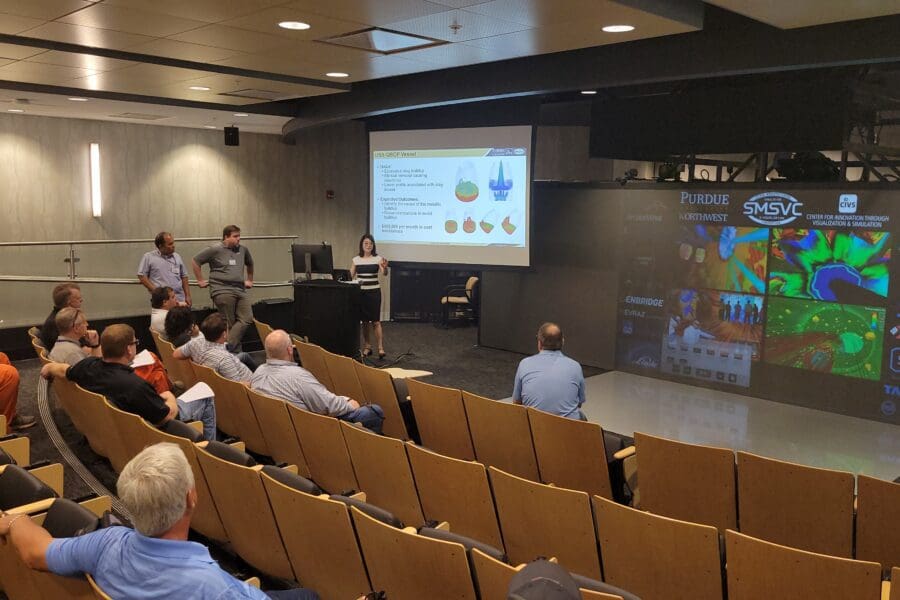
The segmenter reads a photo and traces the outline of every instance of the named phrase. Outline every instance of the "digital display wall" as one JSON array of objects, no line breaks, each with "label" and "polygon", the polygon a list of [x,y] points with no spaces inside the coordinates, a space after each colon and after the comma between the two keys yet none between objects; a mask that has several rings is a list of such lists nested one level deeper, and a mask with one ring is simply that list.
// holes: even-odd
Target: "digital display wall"
[{"label": "digital display wall", "polygon": [[881,190],[807,190],[793,189],[636,191],[624,204],[623,238],[634,242],[622,246],[616,368],[816,407],[819,398],[823,408],[895,422],[900,394],[900,289],[890,281],[900,276],[892,259],[896,237],[892,223],[900,223],[900,192]]}]

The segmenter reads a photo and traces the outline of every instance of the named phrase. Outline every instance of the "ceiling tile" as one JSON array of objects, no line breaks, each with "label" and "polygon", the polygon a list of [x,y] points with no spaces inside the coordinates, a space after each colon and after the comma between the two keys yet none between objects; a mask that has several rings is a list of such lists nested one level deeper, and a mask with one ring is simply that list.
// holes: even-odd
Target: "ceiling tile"
[{"label": "ceiling tile", "polygon": [[45,21],[26,17],[17,16],[8,14],[0,14],[0,33],[5,34],[20,34],[39,26]]},{"label": "ceiling tile", "polygon": [[[387,28],[422,36],[445,40],[452,42],[462,42],[474,39],[490,37],[527,29],[530,26],[480,15],[460,10],[454,10],[409,20],[390,23]],[[455,33],[451,26],[459,26]]]},{"label": "ceiling tile", "polygon": [[485,0],[429,0],[433,3],[441,6],[445,6],[451,8],[458,9],[476,5],[485,3]]},{"label": "ceiling tile", "polygon": [[156,37],[164,37],[203,26],[207,23],[131,8],[119,7],[103,4],[97,4],[57,19],[62,22],[78,25],[145,35]]},{"label": "ceiling tile", "polygon": [[[195,79],[181,84],[206,86],[212,89],[208,92],[200,92],[192,99],[213,102],[228,102],[240,100],[240,97],[232,96],[224,96],[221,94],[244,90],[261,90],[276,93],[279,98],[292,98],[337,93],[340,91],[327,88],[267,80],[249,77],[236,77],[227,75],[215,74]],[[252,102],[261,102],[253,98]]]},{"label": "ceiling tile", "polygon": [[347,72],[350,76],[339,81],[353,82],[434,70],[434,65],[406,59],[396,55],[378,56],[359,64],[345,64],[339,63],[334,66],[335,70]]},{"label": "ceiling tile", "polygon": [[176,83],[198,78],[204,75],[203,71],[149,64],[144,63],[121,69],[95,74],[90,77],[91,89],[107,89],[111,86],[130,85],[159,85]]},{"label": "ceiling tile", "polygon": [[622,5],[604,0],[593,0],[589,2],[582,0],[555,0],[551,3],[540,0],[494,0],[468,7],[465,11],[535,27],[544,27],[563,22],[590,20],[607,24],[618,15],[632,10]]},{"label": "ceiling tile", "polygon": [[110,49],[123,49],[153,39],[147,36],[56,22],[51,22],[28,31],[27,36],[43,39]]},{"label": "ceiling tile", "polygon": [[133,47],[129,47],[127,51],[184,60],[207,63],[219,61],[241,55],[238,51],[178,41],[169,38],[153,40]]},{"label": "ceiling tile", "polygon": [[76,67],[97,72],[107,71],[126,67],[136,65],[137,63],[129,61],[120,60],[82,54],[56,51],[47,51],[31,58],[30,62]]},{"label": "ceiling tile", "polygon": [[326,3],[319,0],[295,0],[286,5],[286,7],[347,21],[355,21],[376,26],[383,26],[388,23],[416,18],[439,12],[450,10],[445,6],[441,6],[425,0],[330,0]]},{"label": "ceiling tile", "polygon": [[260,52],[286,46],[291,43],[278,36],[252,31],[218,25],[209,25],[201,28],[175,35],[170,37],[175,40],[246,52]]},{"label": "ceiling tile", "polygon": [[27,58],[38,55],[47,51],[41,48],[35,48],[10,44],[0,43],[0,57],[8,59],[14,59],[18,60]]},{"label": "ceiling tile", "polygon": [[76,79],[91,75],[93,71],[79,68],[20,61],[0,67],[0,79],[7,80],[53,85],[66,84]]},{"label": "ceiling tile", "polygon": [[[223,25],[275,35],[297,41],[306,41],[316,39],[320,39],[367,28],[367,24],[357,21],[351,21],[335,19],[304,11],[280,7],[276,7],[254,13],[250,15],[222,22]],[[289,30],[279,27],[278,23],[283,21],[299,21],[307,23],[312,27],[306,30]]]},{"label": "ceiling tile", "polygon": [[139,8],[144,10],[212,23],[239,17],[268,7],[284,4],[286,0],[154,0],[150,3],[146,0],[105,0],[104,4],[133,8]]},{"label": "ceiling tile", "polygon": [[437,68],[449,68],[498,60],[495,53],[491,50],[462,43],[455,43],[436,46],[429,48],[404,53],[403,57],[408,59],[430,64]]},{"label": "ceiling tile", "polygon": [[92,6],[92,2],[81,0],[0,0],[0,13],[15,15],[48,21],[84,8]]}]

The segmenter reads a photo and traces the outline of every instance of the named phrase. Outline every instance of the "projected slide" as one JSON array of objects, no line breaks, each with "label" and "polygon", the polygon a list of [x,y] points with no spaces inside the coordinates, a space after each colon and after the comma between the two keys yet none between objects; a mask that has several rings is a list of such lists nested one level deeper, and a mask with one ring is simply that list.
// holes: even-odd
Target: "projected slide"
[{"label": "projected slide", "polygon": [[373,132],[370,137],[371,155],[371,230],[384,254],[394,261],[431,262],[451,262],[477,264],[527,265],[530,204],[530,127],[400,132]]},{"label": "projected slide", "polygon": [[886,309],[871,307],[769,297],[765,342],[765,361],[770,363],[831,374],[874,380],[880,379],[882,349]]},{"label": "projected slide", "polygon": [[765,293],[766,255],[769,233],[767,228],[698,225],[683,227],[678,247],[681,284],[687,287],[713,288],[741,292]]},{"label": "projected slide", "polygon": [[810,229],[784,229],[774,228],[772,232],[771,253],[768,286],[769,293],[782,296],[858,304],[883,301],[888,292],[891,245],[890,233],[882,231],[845,231]]},{"label": "projected slide", "polygon": [[662,342],[662,354],[661,371],[671,374],[749,387],[751,362],[759,359],[759,350],[762,339],[762,324],[764,317],[763,296],[711,290],[681,289],[672,292],[666,303],[668,310],[667,330]]}]

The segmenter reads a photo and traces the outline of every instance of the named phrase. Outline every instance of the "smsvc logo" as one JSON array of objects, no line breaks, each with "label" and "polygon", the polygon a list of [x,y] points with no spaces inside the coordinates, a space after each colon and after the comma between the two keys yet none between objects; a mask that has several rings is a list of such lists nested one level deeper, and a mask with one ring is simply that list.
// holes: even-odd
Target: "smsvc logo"
[{"label": "smsvc logo", "polygon": [[779,192],[766,192],[754,196],[743,203],[743,213],[756,223],[768,226],[778,226],[790,223],[802,215],[801,209],[803,204],[793,197],[787,194]]}]

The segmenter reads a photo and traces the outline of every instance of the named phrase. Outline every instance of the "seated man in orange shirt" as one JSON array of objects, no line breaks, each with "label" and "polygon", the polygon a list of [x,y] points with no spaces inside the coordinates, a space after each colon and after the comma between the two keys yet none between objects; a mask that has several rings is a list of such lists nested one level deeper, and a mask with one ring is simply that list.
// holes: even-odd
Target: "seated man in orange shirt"
[{"label": "seated man in orange shirt", "polygon": [[0,412],[5,415],[8,426],[14,430],[26,429],[36,424],[35,417],[16,414],[19,384],[19,373],[11,364],[6,354],[0,352]]}]

